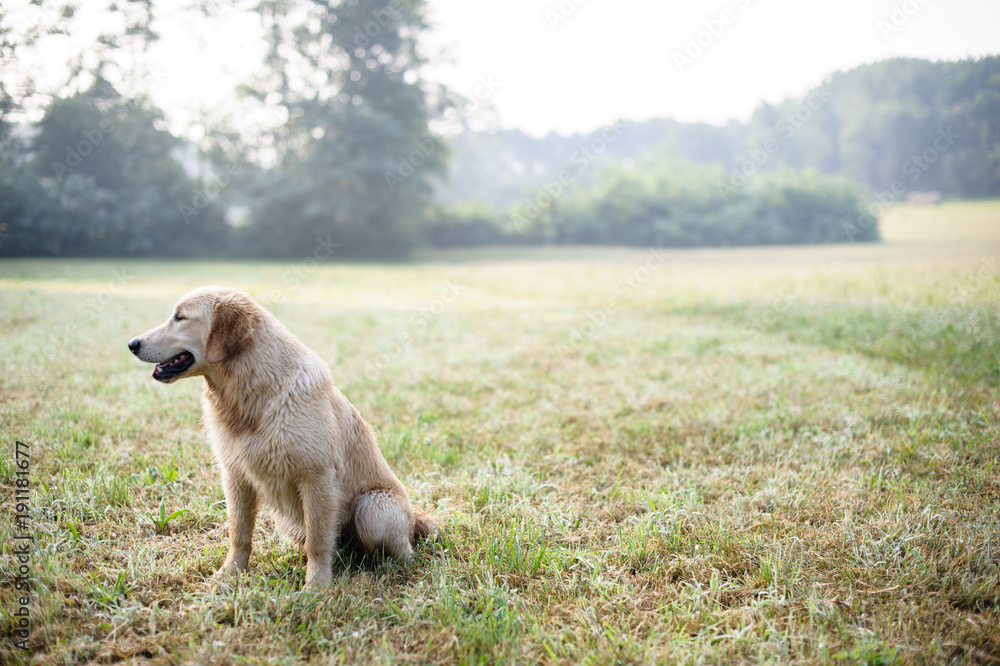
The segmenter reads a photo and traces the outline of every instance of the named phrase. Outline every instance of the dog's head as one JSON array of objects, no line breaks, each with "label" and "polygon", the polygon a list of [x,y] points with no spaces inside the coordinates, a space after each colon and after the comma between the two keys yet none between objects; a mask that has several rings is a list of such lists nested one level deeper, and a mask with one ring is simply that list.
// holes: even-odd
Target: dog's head
[{"label": "dog's head", "polygon": [[259,306],[245,293],[230,288],[207,286],[193,290],[178,301],[166,322],[131,340],[128,344],[130,351],[143,361],[156,364],[152,376],[158,381],[170,383],[182,377],[205,375],[216,365],[235,358],[252,342],[255,326],[259,320]]}]

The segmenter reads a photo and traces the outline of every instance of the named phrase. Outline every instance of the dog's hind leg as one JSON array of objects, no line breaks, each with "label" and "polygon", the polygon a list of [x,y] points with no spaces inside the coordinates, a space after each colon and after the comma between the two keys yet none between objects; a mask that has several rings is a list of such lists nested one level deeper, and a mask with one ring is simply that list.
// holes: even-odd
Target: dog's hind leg
[{"label": "dog's hind leg", "polygon": [[411,538],[414,527],[414,518],[413,509],[405,498],[401,499],[389,490],[378,490],[366,493],[357,500],[354,516],[355,530],[366,552],[372,554],[381,551],[405,562],[409,560],[413,553]]}]

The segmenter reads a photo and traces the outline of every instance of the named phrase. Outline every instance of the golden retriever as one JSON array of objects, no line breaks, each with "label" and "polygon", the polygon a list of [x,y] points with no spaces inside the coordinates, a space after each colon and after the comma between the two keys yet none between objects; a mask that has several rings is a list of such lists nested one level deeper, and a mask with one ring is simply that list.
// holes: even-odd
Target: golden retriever
[{"label": "golden retriever", "polygon": [[279,531],[307,555],[306,588],[314,588],[330,581],[333,555],[341,537],[359,542],[368,554],[382,552],[406,562],[411,557],[415,540],[428,537],[437,523],[431,516],[413,507],[404,488],[383,457],[371,428],[333,383],[325,363],[250,296],[234,289],[207,285],[182,296],[167,321],[128,342],[128,347],[140,360],[156,364],[151,377],[167,384],[184,377],[204,376],[203,415],[222,480],[226,500],[230,548],[219,574],[233,575],[247,569],[258,502],[271,506]]}]

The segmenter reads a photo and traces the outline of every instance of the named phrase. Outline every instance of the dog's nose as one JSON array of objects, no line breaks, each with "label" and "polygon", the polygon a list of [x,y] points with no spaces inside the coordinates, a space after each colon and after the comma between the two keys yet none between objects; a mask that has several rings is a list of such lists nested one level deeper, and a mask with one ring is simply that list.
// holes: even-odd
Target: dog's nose
[{"label": "dog's nose", "polygon": [[128,346],[130,350],[133,354],[138,354],[141,347],[141,339],[135,338],[128,342]]}]

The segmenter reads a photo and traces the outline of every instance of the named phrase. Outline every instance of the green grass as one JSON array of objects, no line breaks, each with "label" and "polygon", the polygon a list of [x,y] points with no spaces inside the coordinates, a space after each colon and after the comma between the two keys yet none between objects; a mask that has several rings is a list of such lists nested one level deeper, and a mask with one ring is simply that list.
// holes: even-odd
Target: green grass
[{"label": "green grass", "polygon": [[[899,207],[885,220],[881,245],[671,251],[668,263],[645,274],[642,250],[516,249],[434,254],[400,265],[6,260],[0,264],[0,410],[4,430],[0,466],[2,563],[0,662],[317,663],[996,663],[1000,652],[1000,204],[981,202],[929,208]],[[199,422],[200,379],[160,386],[126,348],[127,339],[165,319],[177,295],[208,282],[242,287],[263,302],[329,363],[336,382],[375,427],[387,458],[419,505],[443,517],[443,539],[421,547],[412,565],[356,561],[345,551],[328,592],[303,593],[304,557],[277,537],[269,517],[259,521],[249,573],[231,587],[209,582],[227,548],[223,496]],[[30,444],[33,531],[30,653],[14,647],[14,439]],[[630,276],[635,289],[615,289]]]}]

